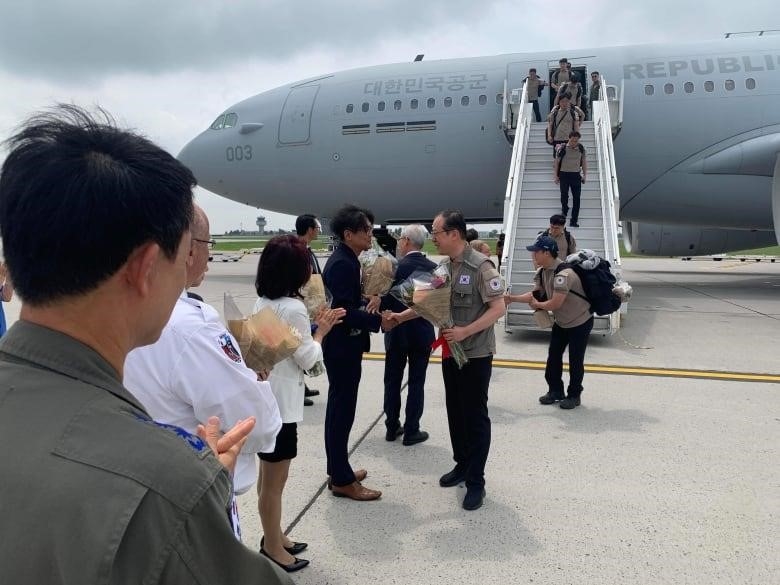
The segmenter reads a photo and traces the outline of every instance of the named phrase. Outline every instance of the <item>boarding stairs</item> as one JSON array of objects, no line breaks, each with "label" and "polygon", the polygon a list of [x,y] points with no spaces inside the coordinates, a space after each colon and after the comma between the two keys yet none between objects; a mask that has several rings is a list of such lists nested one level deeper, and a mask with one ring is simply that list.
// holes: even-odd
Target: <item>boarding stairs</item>
[{"label": "boarding stairs", "polygon": [[[546,122],[533,122],[533,114],[523,87],[521,102],[515,107],[517,123],[513,131],[513,149],[507,185],[504,212],[504,231],[506,239],[501,266],[502,275],[514,295],[532,289],[534,271],[530,253],[526,249],[549,224],[549,216],[561,212],[559,187],[554,183],[552,147],[546,142]],[[605,98],[593,103],[593,120],[581,123],[581,144],[586,148],[588,170],[586,183],[582,185],[579,228],[566,227],[575,237],[578,250],[589,249],[609,260],[617,277],[621,278],[621,264],[617,228],[619,203],[612,138],[619,130],[619,125],[610,123],[608,95],[615,96],[613,92],[604,92]],[[519,329],[537,329],[531,309],[527,305],[515,303],[507,309],[504,328],[509,332]],[[620,326],[622,310],[611,315],[595,317],[593,332],[600,334],[613,334]]]}]

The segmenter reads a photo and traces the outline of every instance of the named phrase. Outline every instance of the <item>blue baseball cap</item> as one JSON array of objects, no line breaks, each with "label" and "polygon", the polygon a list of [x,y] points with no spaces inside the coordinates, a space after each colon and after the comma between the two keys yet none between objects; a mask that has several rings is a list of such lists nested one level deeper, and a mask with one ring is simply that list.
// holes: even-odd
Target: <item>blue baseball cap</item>
[{"label": "blue baseball cap", "polygon": [[551,236],[540,235],[532,245],[525,247],[529,251],[539,251],[558,252],[558,246],[556,242]]}]

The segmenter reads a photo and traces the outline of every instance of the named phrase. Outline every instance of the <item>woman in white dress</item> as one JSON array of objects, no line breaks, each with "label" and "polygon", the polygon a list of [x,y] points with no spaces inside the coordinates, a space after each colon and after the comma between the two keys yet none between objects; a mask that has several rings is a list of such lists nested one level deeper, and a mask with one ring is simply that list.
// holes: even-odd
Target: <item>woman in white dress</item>
[{"label": "woman in white dress", "polygon": [[289,573],[309,565],[309,561],[295,557],[309,545],[301,542],[294,542],[283,533],[281,526],[282,495],[287,478],[291,461],[297,454],[297,423],[303,420],[304,402],[304,372],[311,370],[322,361],[321,342],[335,324],[340,323],[345,313],[344,309],[322,309],[311,325],[307,310],[301,299],[300,290],[308,281],[311,275],[310,255],[305,242],[296,236],[286,235],[272,238],[265,246],[259,260],[255,287],[259,297],[254,308],[255,313],[269,306],[285,322],[297,330],[303,342],[293,355],[274,366],[268,378],[278,404],[283,424],[276,439],[274,453],[258,453],[261,461],[258,485],[258,506],[264,534],[259,551]]}]

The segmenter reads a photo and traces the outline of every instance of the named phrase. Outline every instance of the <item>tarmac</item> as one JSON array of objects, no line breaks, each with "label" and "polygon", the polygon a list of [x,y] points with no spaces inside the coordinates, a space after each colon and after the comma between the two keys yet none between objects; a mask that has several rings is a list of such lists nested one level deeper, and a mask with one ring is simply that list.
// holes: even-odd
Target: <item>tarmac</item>
[{"label": "tarmac", "polygon": [[[635,289],[620,332],[610,337],[593,336],[588,349],[582,406],[572,411],[538,404],[537,397],[546,392],[543,374],[548,332],[504,332],[502,323],[496,326],[497,352],[490,390],[492,445],[486,471],[487,494],[483,508],[469,512],[461,508],[465,487],[440,488],[438,477],[453,468],[439,364],[429,366],[422,428],[431,434],[429,441],[410,447],[384,440],[382,335],[372,335],[372,352],[364,362],[357,414],[351,437],[353,468],[368,468],[367,486],[384,491],[380,501],[363,503],[334,497],[326,490],[323,428],[327,389],[326,377],[310,379],[310,386],[321,391],[299,425],[299,455],[292,463],[284,499],[283,524],[294,540],[310,543],[302,556],[312,564],[291,576],[299,584],[457,584],[493,583],[576,584],[758,584],[779,583],[780,568],[780,359],[780,263],[710,262],[625,258],[623,275]],[[253,306],[256,256],[246,256],[236,263],[213,263],[198,292],[221,312],[224,292],[231,292],[244,312]],[[259,548],[261,530],[253,491],[239,498],[244,541],[251,549]],[[10,323],[18,313],[17,300],[5,307]]]}]

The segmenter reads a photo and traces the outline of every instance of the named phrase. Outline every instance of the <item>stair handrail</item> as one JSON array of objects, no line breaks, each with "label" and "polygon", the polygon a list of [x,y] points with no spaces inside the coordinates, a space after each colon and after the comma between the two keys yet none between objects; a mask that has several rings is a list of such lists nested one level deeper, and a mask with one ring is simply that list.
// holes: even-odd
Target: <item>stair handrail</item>
[{"label": "stair handrail", "polygon": [[[507,283],[511,283],[511,266],[514,254],[515,236],[515,218],[517,207],[517,197],[524,173],[526,148],[530,133],[531,108],[527,98],[527,80],[523,86],[517,124],[515,132],[504,204],[504,229],[505,239],[501,262],[502,273]],[[507,277],[507,266],[509,270]]]},{"label": "stair handrail", "polygon": [[[599,162],[599,174],[602,214],[604,219],[603,230],[605,256],[611,263],[619,275],[621,268],[621,260],[617,233],[619,202],[619,194],[612,136],[612,129],[606,91],[593,104],[593,116],[597,155]],[[606,86],[606,82],[602,77],[602,84]]]}]

